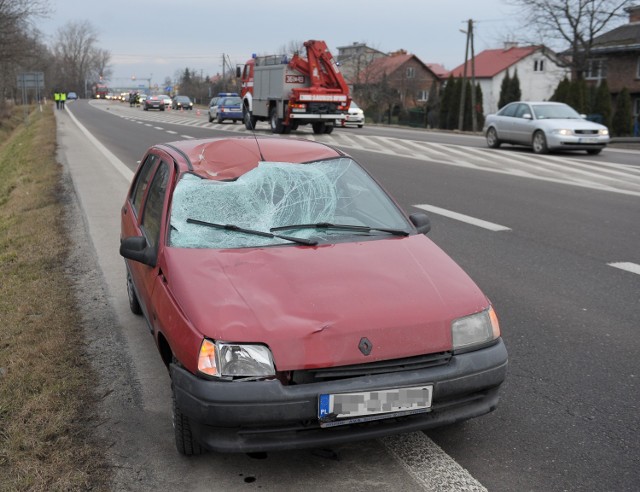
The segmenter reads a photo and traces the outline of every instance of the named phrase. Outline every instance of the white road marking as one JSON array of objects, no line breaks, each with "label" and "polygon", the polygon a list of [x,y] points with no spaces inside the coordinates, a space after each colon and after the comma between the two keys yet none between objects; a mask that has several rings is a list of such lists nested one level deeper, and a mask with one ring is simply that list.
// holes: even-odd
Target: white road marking
[{"label": "white road marking", "polygon": [[156,127],[158,126],[154,127],[154,129],[159,130],[164,130],[164,128],[160,127]]},{"label": "white road marking", "polygon": [[178,133],[175,131],[170,130],[166,131],[166,133],[171,134],[177,135],[176,134]]},{"label": "white road marking", "polygon": [[408,434],[398,435],[382,438],[380,440],[393,457],[405,468],[409,474],[427,490],[432,491],[451,491],[484,492],[488,490],[474,478],[461,466],[450,457],[438,446],[422,432],[414,432]]},{"label": "white road marking", "polygon": [[512,230],[511,228],[497,224],[473,217],[455,212],[435,206],[424,204],[418,204],[413,206],[424,210],[430,212],[457,220],[495,232]]},{"label": "white road marking", "polygon": [[195,137],[187,135],[180,135],[180,137],[187,139],[194,139]]},{"label": "white road marking", "polygon": [[638,264],[633,263],[629,262],[611,262],[613,263],[608,263],[609,266],[640,275],[640,265]]}]

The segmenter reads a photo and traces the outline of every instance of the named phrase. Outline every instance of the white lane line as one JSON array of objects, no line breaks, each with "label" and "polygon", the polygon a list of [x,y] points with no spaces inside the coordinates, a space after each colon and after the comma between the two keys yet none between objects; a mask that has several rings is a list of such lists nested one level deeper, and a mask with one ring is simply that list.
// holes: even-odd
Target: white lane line
[{"label": "white lane line", "polygon": [[511,228],[476,218],[431,205],[423,204],[418,204],[413,206],[436,214],[444,216],[495,232],[512,230]]},{"label": "white lane line", "polygon": [[458,491],[487,492],[486,488],[482,485],[422,432],[415,432],[407,434],[391,436],[379,439],[388,451],[401,465],[426,491]]},{"label": "white lane line", "polygon": [[608,263],[609,266],[616,268],[633,273],[640,275],[640,265],[638,264],[633,263],[629,262],[611,262],[613,263]]},{"label": "white lane line", "polygon": [[160,127],[156,127],[158,126],[154,127],[154,129],[159,130],[164,130],[164,128]]},{"label": "white lane line", "polygon": [[180,135],[180,137],[187,139],[194,139],[195,137],[187,135]]},{"label": "white lane line", "polygon": [[165,132],[169,134],[174,134],[174,135],[178,133],[175,131],[168,130],[168,131]]},{"label": "white lane line", "polygon": [[71,111],[67,111],[67,113],[80,130],[87,138],[105,157],[110,163],[125,179],[127,183],[130,183],[133,177],[134,173],[88,131],[76,118]]}]

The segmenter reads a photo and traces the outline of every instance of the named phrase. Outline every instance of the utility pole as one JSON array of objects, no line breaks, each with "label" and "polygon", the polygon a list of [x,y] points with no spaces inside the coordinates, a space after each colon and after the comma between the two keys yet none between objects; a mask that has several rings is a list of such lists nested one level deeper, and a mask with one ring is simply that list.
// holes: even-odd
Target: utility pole
[{"label": "utility pole", "polygon": [[[467,31],[460,31],[467,34],[466,38],[465,57],[462,84],[460,106],[459,111],[458,130],[462,132],[464,125],[464,112],[465,107],[467,74],[467,67],[470,47],[472,36],[473,22],[472,18],[467,21]],[[472,100],[474,99],[472,89]]]},{"label": "utility pole", "polygon": [[471,53],[471,67],[472,77],[471,90],[472,122],[472,131],[475,133],[477,130],[477,121],[476,98],[476,90],[475,67],[474,38],[474,31],[473,20],[469,20],[470,43]]}]

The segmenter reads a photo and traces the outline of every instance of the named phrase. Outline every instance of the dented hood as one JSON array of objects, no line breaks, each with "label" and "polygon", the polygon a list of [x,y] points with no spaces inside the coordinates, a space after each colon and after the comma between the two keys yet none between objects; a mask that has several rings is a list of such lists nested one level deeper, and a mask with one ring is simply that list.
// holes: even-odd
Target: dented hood
[{"label": "dented hood", "polygon": [[[450,327],[452,319],[484,310],[488,305],[486,297],[460,267],[424,235],[414,235],[409,237],[334,244],[315,247],[295,246],[225,250],[170,248],[164,250],[164,273],[173,296],[196,330],[206,337],[223,341],[264,343],[272,349],[277,371],[355,364],[452,350]],[[371,353],[366,357],[357,346],[364,336],[374,345]]]}]

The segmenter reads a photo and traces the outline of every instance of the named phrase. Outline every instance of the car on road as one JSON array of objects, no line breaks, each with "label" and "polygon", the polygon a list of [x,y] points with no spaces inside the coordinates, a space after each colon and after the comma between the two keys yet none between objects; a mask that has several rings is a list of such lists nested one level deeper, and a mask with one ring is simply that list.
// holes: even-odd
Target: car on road
[{"label": "car on road", "polygon": [[77,100],[78,98],[77,94],[74,92],[69,92],[67,95],[67,100]]},{"label": "car on road", "polygon": [[170,96],[166,95],[158,95],[158,98],[164,102],[165,108],[166,109],[167,109],[171,108],[172,102],[172,100]]},{"label": "car on road", "polygon": [[120,254],[125,258],[127,292],[132,313],[143,315],[171,379],[174,437],[178,452],[189,456],[205,452],[260,452],[332,445],[446,425],[488,413],[498,405],[499,388],[507,373],[507,353],[492,303],[463,270],[426,236],[430,228],[429,216],[419,211],[408,216],[360,164],[337,148],[307,140],[256,136],[180,141],[154,145],[144,155],[132,181],[121,212]]},{"label": "car on road", "polygon": [[352,100],[351,102],[345,119],[341,120],[341,126],[345,127],[349,125],[357,125],[358,128],[363,128],[365,121],[364,111],[358,106],[356,102]]},{"label": "car on road", "polygon": [[230,120],[234,123],[243,120],[242,104],[242,100],[237,93],[220,93],[219,95],[211,100],[209,105],[208,114],[209,122],[217,121],[217,123],[221,123],[226,120]]},{"label": "car on road", "polygon": [[178,95],[173,98],[171,105],[172,109],[186,109],[193,110],[193,103],[190,98],[186,96]]},{"label": "car on road", "polygon": [[504,143],[527,146],[532,147],[535,153],[540,154],[561,150],[585,150],[590,154],[599,154],[610,141],[609,132],[606,126],[586,120],[582,115],[566,104],[554,102],[514,102],[504,106],[498,113],[486,116],[483,130],[487,144],[491,148],[497,148]]},{"label": "car on road", "polygon": [[165,101],[158,96],[149,96],[144,100],[143,105],[143,109],[146,111],[150,109],[156,109],[161,111],[165,111]]}]

